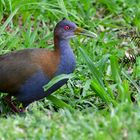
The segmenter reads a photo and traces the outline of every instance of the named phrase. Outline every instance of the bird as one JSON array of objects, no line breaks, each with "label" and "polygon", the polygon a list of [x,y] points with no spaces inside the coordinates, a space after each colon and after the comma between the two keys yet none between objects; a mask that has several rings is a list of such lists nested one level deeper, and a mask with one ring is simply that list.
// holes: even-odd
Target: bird
[{"label": "bird", "polygon": [[[52,78],[62,74],[68,74],[73,73],[75,69],[76,63],[75,57],[72,49],[69,43],[69,40],[74,37],[78,35],[84,35],[90,37],[96,38],[98,36],[94,33],[79,27],[73,22],[70,22],[72,21],[65,19],[61,19],[56,25],[53,32],[54,36],[54,48],[53,50],[49,50],[45,48],[30,48],[11,52],[6,54],[0,55],[0,92],[4,94],[5,93],[7,93],[6,97],[5,95],[5,100],[10,107],[13,112],[18,113],[23,112],[23,110],[25,110],[28,105],[35,101],[37,101],[46,97],[58,89],[66,83],[68,79],[59,81],[46,91],[44,92],[43,86],[50,82]],[[12,97],[15,97],[18,102],[22,103],[22,109],[21,109],[15,105],[14,101],[12,101]]]}]

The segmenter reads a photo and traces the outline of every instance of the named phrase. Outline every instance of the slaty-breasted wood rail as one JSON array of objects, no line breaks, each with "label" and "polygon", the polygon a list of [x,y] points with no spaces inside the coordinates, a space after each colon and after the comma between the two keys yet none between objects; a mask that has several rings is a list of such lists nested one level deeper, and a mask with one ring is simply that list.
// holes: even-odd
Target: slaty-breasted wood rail
[{"label": "slaty-breasted wood rail", "polygon": [[70,38],[74,37],[76,35],[81,35],[79,34],[85,35],[91,37],[96,37],[96,34],[93,33],[81,28],[77,27],[75,23],[72,22],[65,19],[64,19],[57,23],[57,24],[54,30],[54,50],[50,51],[44,48],[40,49],[32,48],[34,49],[26,49],[18,51],[13,52],[3,55],[0,56],[0,92],[4,93],[8,93],[8,94],[5,98],[5,99],[10,106],[14,112],[20,112],[21,110],[17,108],[11,99],[12,96],[16,97],[17,100],[22,103],[24,108],[25,108],[31,103],[38,100],[43,98],[49,95],[65,84],[67,80],[63,80],[57,83],[45,92],[44,93],[43,86],[46,84],[54,77],[61,74],[69,74],[73,72],[76,64],[74,55],[69,43]]}]

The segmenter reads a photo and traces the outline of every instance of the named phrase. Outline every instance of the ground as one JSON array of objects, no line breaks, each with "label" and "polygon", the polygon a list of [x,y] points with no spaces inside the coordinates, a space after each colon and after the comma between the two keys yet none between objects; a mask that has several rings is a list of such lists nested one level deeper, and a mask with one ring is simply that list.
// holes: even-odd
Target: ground
[{"label": "ground", "polygon": [[[49,97],[29,105],[27,113],[17,114],[13,114],[3,100],[3,94],[0,95],[0,108],[1,112],[0,121],[0,140],[31,139],[49,139],[84,140],[88,139],[115,140],[121,139],[136,140],[140,138],[140,114],[140,50],[139,35],[140,23],[139,19],[140,13],[140,2],[129,0],[97,0],[91,1],[79,0],[75,1],[71,0],[67,1],[59,0],[53,0],[49,1],[45,0],[8,0],[10,1],[0,0],[0,18],[1,22],[0,27],[0,54],[4,54],[14,50],[18,50],[28,48],[44,48],[53,49],[53,29],[56,23],[64,17],[74,22],[81,27],[96,33],[99,36],[95,39],[79,36],[71,41],[71,45],[75,54],[77,63],[76,69],[73,75],[67,77],[70,77],[68,84],[64,86]],[[48,85],[44,87],[44,90],[51,85],[57,80],[63,79],[68,75],[63,75],[55,79]]]}]

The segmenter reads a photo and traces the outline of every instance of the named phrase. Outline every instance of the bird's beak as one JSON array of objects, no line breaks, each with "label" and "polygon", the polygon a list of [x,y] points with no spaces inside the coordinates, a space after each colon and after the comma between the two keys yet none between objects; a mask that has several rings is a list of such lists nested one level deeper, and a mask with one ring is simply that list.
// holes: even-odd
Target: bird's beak
[{"label": "bird's beak", "polygon": [[74,32],[76,36],[77,35],[84,35],[89,37],[96,38],[98,36],[96,34],[87,30],[77,27]]}]

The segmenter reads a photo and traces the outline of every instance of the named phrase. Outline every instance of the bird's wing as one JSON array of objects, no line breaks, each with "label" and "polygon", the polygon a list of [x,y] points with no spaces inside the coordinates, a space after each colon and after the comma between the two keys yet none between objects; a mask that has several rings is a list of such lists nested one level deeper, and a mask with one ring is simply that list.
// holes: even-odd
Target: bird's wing
[{"label": "bird's wing", "polygon": [[21,85],[35,73],[40,70],[44,72],[49,78],[52,78],[57,70],[58,65],[60,61],[60,55],[59,51],[57,52],[53,51],[49,51],[45,49],[26,49],[20,51],[14,52],[4,55],[0,56],[0,91],[3,92],[15,92],[19,87]]},{"label": "bird's wing", "polygon": [[19,52],[14,52],[4,55],[0,56],[0,91],[3,92],[15,92],[19,87],[21,85],[37,71],[41,68],[40,67],[38,64],[32,62],[32,55],[34,50],[32,49],[26,49],[28,50],[17,51]]}]

